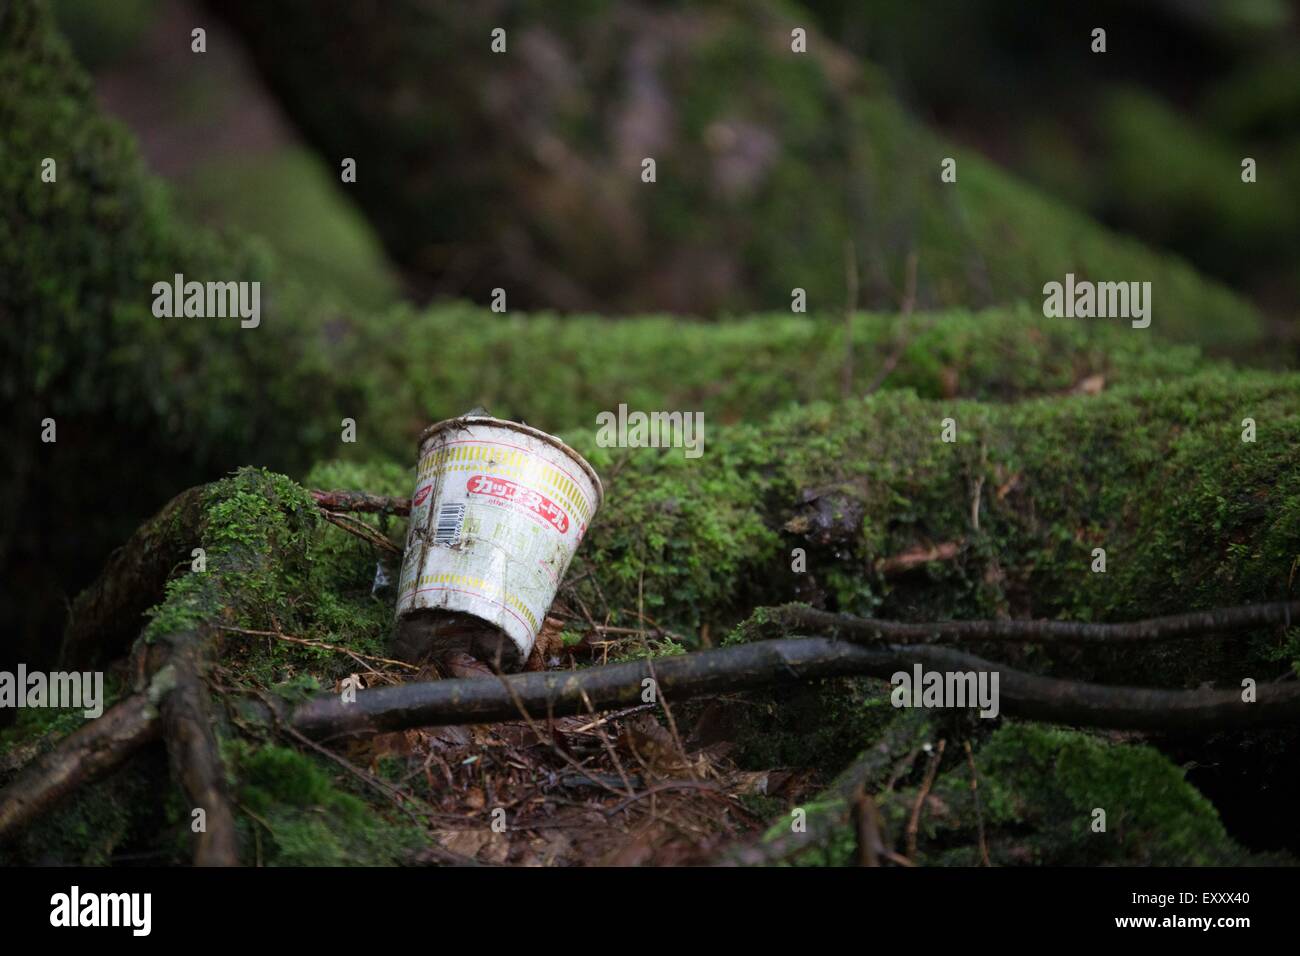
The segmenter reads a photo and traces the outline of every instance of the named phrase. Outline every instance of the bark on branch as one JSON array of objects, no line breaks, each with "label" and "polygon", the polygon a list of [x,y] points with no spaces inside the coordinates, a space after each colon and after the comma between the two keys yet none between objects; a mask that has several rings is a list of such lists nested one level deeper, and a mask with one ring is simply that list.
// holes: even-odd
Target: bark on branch
[{"label": "bark on branch", "polygon": [[408,684],[359,692],[352,704],[331,695],[298,705],[289,721],[306,736],[318,738],[391,731],[424,726],[502,721],[518,718],[521,705],[534,717],[571,715],[587,710],[621,707],[640,702],[644,679],[655,678],[661,691],[674,699],[833,676],[870,675],[884,678],[918,664],[929,670],[998,673],[1001,712],[1035,719],[1093,727],[1203,731],[1292,722],[1300,717],[1300,683],[1258,685],[1256,703],[1243,703],[1240,691],[1191,691],[1105,686],[1032,675],[956,650],[925,645],[870,647],[818,637],[771,640],[659,659],[652,666],[644,661],[596,667],[581,671],[524,673],[496,680],[462,679]]}]

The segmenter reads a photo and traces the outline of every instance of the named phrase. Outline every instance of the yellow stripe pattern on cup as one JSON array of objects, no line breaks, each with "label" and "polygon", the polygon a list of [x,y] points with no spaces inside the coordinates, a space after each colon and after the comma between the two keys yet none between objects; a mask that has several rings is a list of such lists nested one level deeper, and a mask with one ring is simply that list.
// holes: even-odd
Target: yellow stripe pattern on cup
[{"label": "yellow stripe pattern on cup", "polygon": [[535,631],[539,626],[536,617],[522,601],[514,595],[506,592],[499,586],[494,586],[480,577],[451,573],[439,573],[430,575],[424,575],[410,582],[402,591],[403,596],[423,588],[441,585],[448,585],[474,591],[486,599],[499,603],[504,603],[520,613]]},{"label": "yellow stripe pattern on cup", "polygon": [[570,508],[584,526],[589,524],[596,507],[568,476],[544,460],[526,451],[466,441],[451,445],[445,445],[432,451],[421,460],[418,471],[420,483],[435,473],[466,472],[486,469],[493,473],[521,479],[529,479],[529,483],[540,483]]}]

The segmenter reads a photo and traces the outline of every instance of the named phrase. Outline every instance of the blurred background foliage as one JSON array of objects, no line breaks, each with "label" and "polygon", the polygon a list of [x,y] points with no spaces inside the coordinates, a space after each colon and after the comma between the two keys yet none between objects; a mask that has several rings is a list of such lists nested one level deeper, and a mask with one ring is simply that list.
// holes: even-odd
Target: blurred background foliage
[{"label": "blurred background foliage", "polygon": [[[851,0],[808,0],[806,5],[836,41],[885,68],[903,100],[921,116],[1025,178],[1113,226],[1188,257],[1203,273],[1221,278],[1283,315],[1294,316],[1300,293],[1300,6],[1288,0],[1105,0],[1084,4],[1028,4],[1002,0],[856,3]],[[1233,190],[1228,175],[1248,155],[1263,171],[1252,190]],[[1097,26],[1110,27],[1104,69],[1081,38]]]},{"label": "blurred background foliage", "polygon": [[[1060,4],[814,0],[804,4],[591,2],[557,11],[526,2],[462,5],[426,0],[199,4],[194,0],[56,0],[59,18],[109,110],[130,124],[152,165],[174,182],[183,208],[203,221],[264,235],[299,274],[334,283],[361,305],[379,305],[399,295],[486,298],[497,285],[510,290],[511,306],[611,313],[656,310],[710,315],[782,308],[792,286],[807,287],[813,308],[837,308],[845,292],[843,239],[853,239],[865,307],[891,308],[901,298],[907,254],[920,251],[918,306],[988,305],[1028,294],[1027,283],[999,258],[1008,230],[1041,219],[1040,234],[1007,244],[1007,258],[1033,260],[1062,235],[1091,228],[1058,218],[1055,205],[1006,214],[1022,202],[1015,185],[972,165],[969,207],[950,211],[934,189],[937,141],[893,110],[895,99],[959,149],[987,159],[1109,226],[1177,254],[1254,301],[1290,339],[1300,294],[1300,45],[1296,6],[1279,0],[1231,4],[1169,0]],[[820,73],[772,52],[785,23],[806,24]],[[639,159],[654,153],[662,168],[652,203],[635,193]],[[485,40],[494,23],[510,28],[516,54],[505,71]],[[338,181],[338,158],[356,156],[361,172],[349,195]],[[196,59],[183,41],[200,22],[209,32],[208,54]],[[1259,182],[1236,188],[1244,155],[1259,162]],[[1090,30],[1110,28],[1104,60],[1090,51]]]}]

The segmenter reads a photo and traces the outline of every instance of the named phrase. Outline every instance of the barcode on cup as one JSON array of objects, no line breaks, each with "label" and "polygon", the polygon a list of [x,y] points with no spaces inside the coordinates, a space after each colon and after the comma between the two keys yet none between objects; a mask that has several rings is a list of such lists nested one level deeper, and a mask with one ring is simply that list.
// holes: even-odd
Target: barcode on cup
[{"label": "barcode on cup", "polygon": [[437,516],[434,539],[434,544],[452,546],[459,541],[462,531],[466,507],[465,503],[448,502],[440,505]]}]

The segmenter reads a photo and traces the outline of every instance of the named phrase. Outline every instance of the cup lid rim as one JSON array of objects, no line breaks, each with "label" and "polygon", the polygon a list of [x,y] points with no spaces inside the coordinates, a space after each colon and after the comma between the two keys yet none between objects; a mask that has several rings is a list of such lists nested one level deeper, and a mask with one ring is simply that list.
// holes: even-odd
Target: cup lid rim
[{"label": "cup lid rim", "polygon": [[442,420],[426,427],[419,436],[418,443],[422,458],[423,449],[428,440],[443,431],[477,424],[498,427],[528,435],[543,441],[560,450],[577,463],[592,481],[597,495],[596,510],[603,505],[604,494],[603,483],[594,469],[583,456],[558,438],[540,429],[522,423],[481,414],[470,414]]}]

